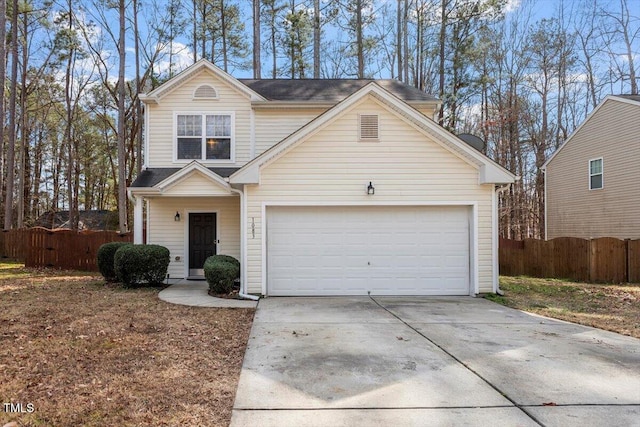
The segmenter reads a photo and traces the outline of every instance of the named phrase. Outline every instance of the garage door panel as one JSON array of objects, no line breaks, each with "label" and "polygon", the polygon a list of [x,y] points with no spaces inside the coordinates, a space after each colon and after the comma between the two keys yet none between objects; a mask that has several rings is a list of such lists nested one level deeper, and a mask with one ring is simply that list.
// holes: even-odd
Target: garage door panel
[{"label": "garage door panel", "polygon": [[469,295],[469,207],[360,206],[356,207],[267,207],[267,292],[271,295],[362,295],[370,291],[375,295]]}]

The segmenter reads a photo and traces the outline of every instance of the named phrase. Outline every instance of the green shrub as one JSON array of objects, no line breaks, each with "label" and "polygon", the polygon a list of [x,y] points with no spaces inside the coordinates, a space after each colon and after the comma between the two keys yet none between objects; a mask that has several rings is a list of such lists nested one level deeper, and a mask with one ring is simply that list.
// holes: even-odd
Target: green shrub
[{"label": "green shrub", "polygon": [[126,245],[131,245],[131,243],[125,242],[112,242],[101,245],[97,252],[97,262],[98,268],[103,277],[108,281],[116,281],[116,274],[114,268],[114,255],[119,248]]},{"label": "green shrub", "polygon": [[122,247],[117,250],[114,256],[114,269],[118,280],[127,286],[137,286],[145,283],[153,285],[162,283],[166,276],[170,259],[170,253],[168,249],[159,245],[128,245]]},{"label": "green shrub", "polygon": [[238,260],[233,257],[226,255],[215,255],[206,259],[204,266],[204,273],[211,293],[218,294],[227,294],[232,291],[236,281],[240,278],[240,264]]}]

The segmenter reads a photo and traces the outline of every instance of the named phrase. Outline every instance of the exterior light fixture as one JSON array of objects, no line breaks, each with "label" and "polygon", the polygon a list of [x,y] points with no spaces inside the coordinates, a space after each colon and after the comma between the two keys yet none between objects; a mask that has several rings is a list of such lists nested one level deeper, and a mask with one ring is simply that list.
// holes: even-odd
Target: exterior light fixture
[{"label": "exterior light fixture", "polygon": [[181,219],[180,213],[178,212],[176,212],[176,215],[174,217],[174,221],[179,222]]},{"label": "exterior light fixture", "polygon": [[370,181],[368,186],[367,187],[367,194],[369,195],[373,195],[375,194],[375,190],[374,186],[373,186],[371,181]]}]

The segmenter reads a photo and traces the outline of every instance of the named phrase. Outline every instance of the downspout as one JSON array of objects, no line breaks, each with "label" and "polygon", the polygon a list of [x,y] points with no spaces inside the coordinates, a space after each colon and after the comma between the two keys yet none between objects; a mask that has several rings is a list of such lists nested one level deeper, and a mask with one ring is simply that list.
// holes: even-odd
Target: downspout
[{"label": "downspout", "polygon": [[546,172],[547,172],[545,165],[542,168],[544,183],[544,231],[545,229],[544,237],[544,241],[548,240],[547,223],[547,217],[548,219],[547,210],[547,176]]},{"label": "downspout", "polygon": [[500,289],[499,278],[499,264],[498,260],[499,254],[499,238],[498,234],[499,222],[499,214],[498,210],[499,196],[510,187],[511,184],[505,184],[500,186],[496,185],[494,193],[496,197],[494,207],[495,211],[494,228],[494,234],[495,248],[494,246],[495,259],[496,261],[494,266],[496,287],[496,294],[504,297],[504,292]]},{"label": "downspout", "polygon": [[246,292],[247,266],[246,234],[246,197],[245,193],[241,190],[230,188],[232,192],[236,193],[240,196],[241,218],[241,279],[239,297],[256,301],[260,299],[258,296],[251,295]]}]

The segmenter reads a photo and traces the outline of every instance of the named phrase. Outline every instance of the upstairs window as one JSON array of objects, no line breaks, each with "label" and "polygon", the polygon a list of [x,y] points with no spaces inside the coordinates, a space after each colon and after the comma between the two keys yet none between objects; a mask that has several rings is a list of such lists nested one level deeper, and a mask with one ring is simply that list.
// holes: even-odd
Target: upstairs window
[{"label": "upstairs window", "polygon": [[177,160],[189,160],[228,161],[232,160],[233,138],[233,116],[230,114],[179,114],[176,119]]},{"label": "upstairs window", "polygon": [[599,189],[603,189],[603,158],[597,158],[589,161],[589,190]]}]

